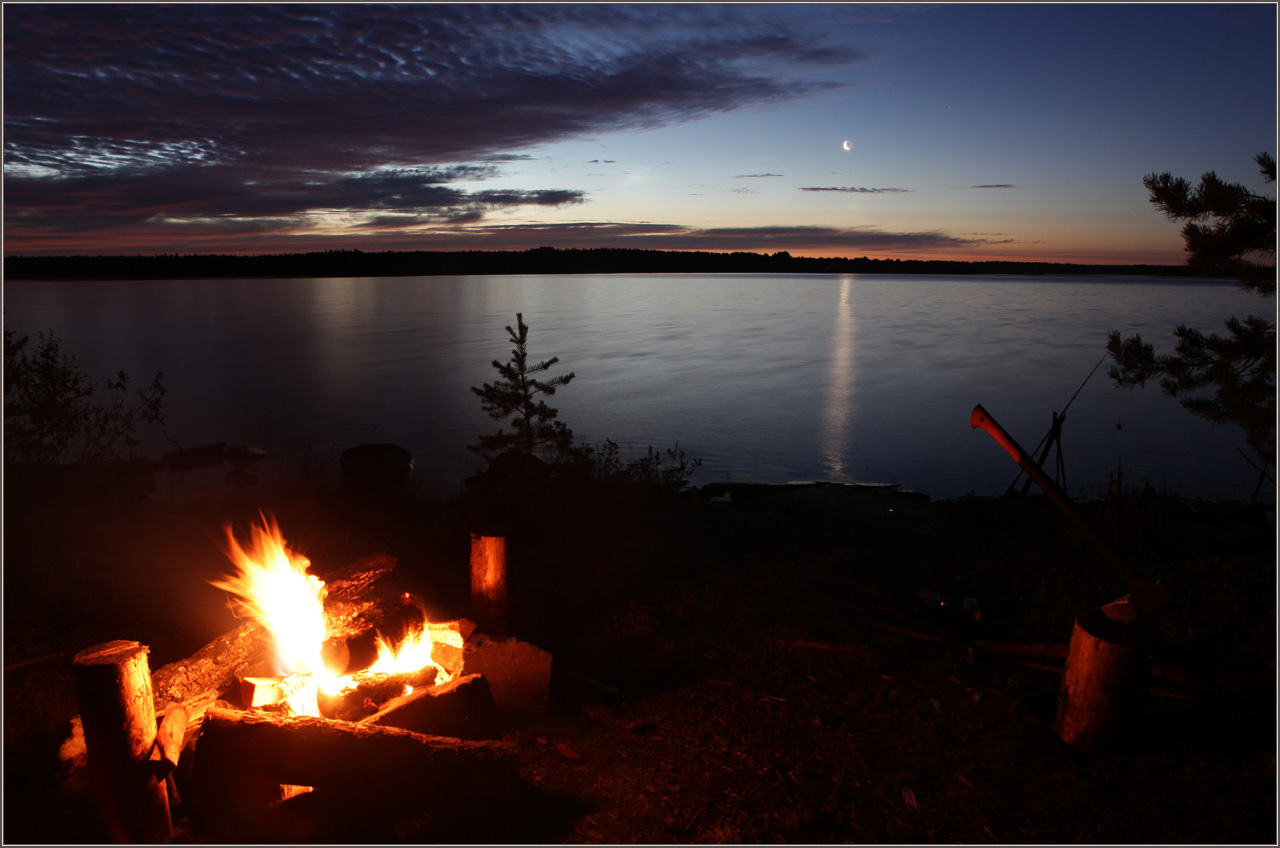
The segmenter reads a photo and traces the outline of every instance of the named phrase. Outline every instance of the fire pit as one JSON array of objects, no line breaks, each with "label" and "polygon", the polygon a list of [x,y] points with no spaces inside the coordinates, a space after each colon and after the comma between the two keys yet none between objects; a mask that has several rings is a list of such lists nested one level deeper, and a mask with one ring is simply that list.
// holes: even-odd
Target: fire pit
[{"label": "fire pit", "polygon": [[[465,802],[511,792],[520,780],[516,745],[502,741],[502,732],[545,712],[551,656],[531,644],[478,632],[472,620],[429,621],[424,603],[409,593],[390,596],[376,592],[373,584],[397,565],[393,558],[376,554],[321,578],[310,572],[311,562],[289,549],[275,521],[264,515],[243,547],[228,527],[226,551],[236,571],[213,584],[225,590],[242,625],[186,659],[148,673],[146,647],[125,641],[96,646],[77,655],[75,669],[81,712],[63,749],[65,787],[89,775],[101,813],[113,837],[124,842],[169,839],[173,807],[179,805],[201,837],[326,841],[316,822],[344,813],[357,821],[375,806],[382,815],[445,815]],[[473,550],[493,551],[492,540],[473,536]]]}]

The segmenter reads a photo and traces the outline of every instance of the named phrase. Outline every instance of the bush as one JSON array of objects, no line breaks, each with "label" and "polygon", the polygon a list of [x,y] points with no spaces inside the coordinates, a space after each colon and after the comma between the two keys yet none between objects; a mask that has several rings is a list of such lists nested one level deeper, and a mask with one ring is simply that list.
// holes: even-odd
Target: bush
[{"label": "bush", "polygon": [[648,445],[647,455],[624,464],[619,456],[619,445],[607,437],[603,444],[594,447],[581,442],[576,449],[573,464],[586,470],[596,479],[655,485],[675,491],[683,489],[702,462],[700,458],[688,460],[684,451],[679,449],[679,442],[661,454]]},{"label": "bush", "polygon": [[129,403],[129,375],[122,370],[105,381],[106,404],[94,403],[95,386],[73,357],[61,353],[61,342],[52,331],[39,333],[34,346],[28,336],[16,337],[13,331],[4,331],[4,374],[5,461],[38,464],[69,462],[89,464],[119,457],[122,449],[137,447],[135,435],[139,422],[162,424],[163,373],[157,373],[148,389],[135,391],[137,402]]}]

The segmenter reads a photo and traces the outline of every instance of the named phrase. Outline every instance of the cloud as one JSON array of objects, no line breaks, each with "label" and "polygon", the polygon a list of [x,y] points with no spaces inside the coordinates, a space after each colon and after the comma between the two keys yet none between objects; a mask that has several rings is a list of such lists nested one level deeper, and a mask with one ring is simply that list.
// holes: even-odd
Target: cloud
[{"label": "cloud", "polygon": [[[461,214],[455,221],[428,220],[408,215],[373,216],[338,235],[323,229],[317,218],[167,221],[143,232],[135,228],[111,231],[119,240],[119,253],[181,252],[186,253],[274,253],[314,251],[349,246],[368,251],[391,250],[523,250],[548,245],[564,249],[601,247],[722,252],[775,252],[781,250],[835,257],[883,254],[925,254],[940,250],[960,252],[1007,242],[961,238],[938,232],[893,232],[874,227],[773,226],[700,228],[671,223],[587,221],[562,223],[510,224],[485,222],[473,215]],[[96,241],[86,241],[81,233],[51,232],[43,239],[41,253],[102,252]]]},{"label": "cloud", "polygon": [[985,184],[983,185],[979,185],[969,186],[973,189],[1011,189],[1019,187],[1012,184]]},{"label": "cloud", "polygon": [[229,180],[217,170],[190,166],[163,171],[107,175],[98,173],[59,179],[51,192],[48,180],[16,177],[6,178],[5,213],[7,227],[27,231],[87,232],[107,226],[147,225],[162,221],[221,221],[223,226],[256,218],[267,222],[302,221],[312,216],[338,213],[354,217],[364,213],[398,212],[419,215],[421,220],[458,220],[460,215],[518,206],[564,206],[583,202],[583,192],[563,189],[531,190],[465,190],[450,183],[480,179],[492,169],[479,164],[449,167],[387,170],[361,175],[305,180],[294,175],[257,172],[254,179]]},{"label": "cloud", "polygon": [[734,179],[747,179],[770,178],[782,177],[784,175],[771,173],[764,173],[762,174],[744,174],[736,175]]},{"label": "cloud", "polygon": [[[336,206],[455,215],[516,204],[581,202],[582,194],[557,190],[468,194],[452,184],[473,179],[499,180],[498,165],[532,158],[521,151],[549,143],[616,131],[650,129],[744,108],[765,108],[840,87],[819,77],[822,71],[862,61],[859,51],[781,26],[761,26],[769,11],[718,5],[335,4],[318,6],[241,4],[11,5],[4,6],[6,237],[12,243],[33,232],[197,215],[291,220]],[[72,216],[60,224],[47,216]]]},{"label": "cloud", "polygon": [[817,192],[833,192],[866,193],[874,194],[885,193],[910,193],[910,190],[889,187],[881,188],[849,187],[801,187],[800,191]]}]

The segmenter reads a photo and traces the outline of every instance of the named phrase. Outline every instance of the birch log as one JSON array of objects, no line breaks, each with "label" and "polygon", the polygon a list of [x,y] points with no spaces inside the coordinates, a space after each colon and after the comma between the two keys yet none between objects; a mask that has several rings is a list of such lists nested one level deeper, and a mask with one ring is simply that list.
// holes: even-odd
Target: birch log
[{"label": "birch log", "polygon": [[150,753],[158,732],[148,660],[148,648],[136,642],[118,640],[93,646],[75,655],[73,668],[73,680],[82,720],[91,785],[97,805],[111,838],[117,842],[159,843],[171,838],[171,823],[166,786],[150,765]]}]

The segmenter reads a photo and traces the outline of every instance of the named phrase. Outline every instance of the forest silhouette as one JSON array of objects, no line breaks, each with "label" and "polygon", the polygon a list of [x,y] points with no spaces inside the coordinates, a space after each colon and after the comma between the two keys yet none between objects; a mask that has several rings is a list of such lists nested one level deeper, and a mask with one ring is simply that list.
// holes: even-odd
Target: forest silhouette
[{"label": "forest silhouette", "polygon": [[190,254],[67,256],[5,256],[5,278],[11,280],[93,280],[294,277],[401,276],[529,274],[674,273],[793,273],[1094,275],[1204,276],[1184,265],[1103,265],[1002,261],[958,261],[898,259],[795,257],[783,250],[775,253],[678,251],[614,248],[563,249],[540,247],[522,251],[395,251],[367,252],[356,249],[258,255]]}]

